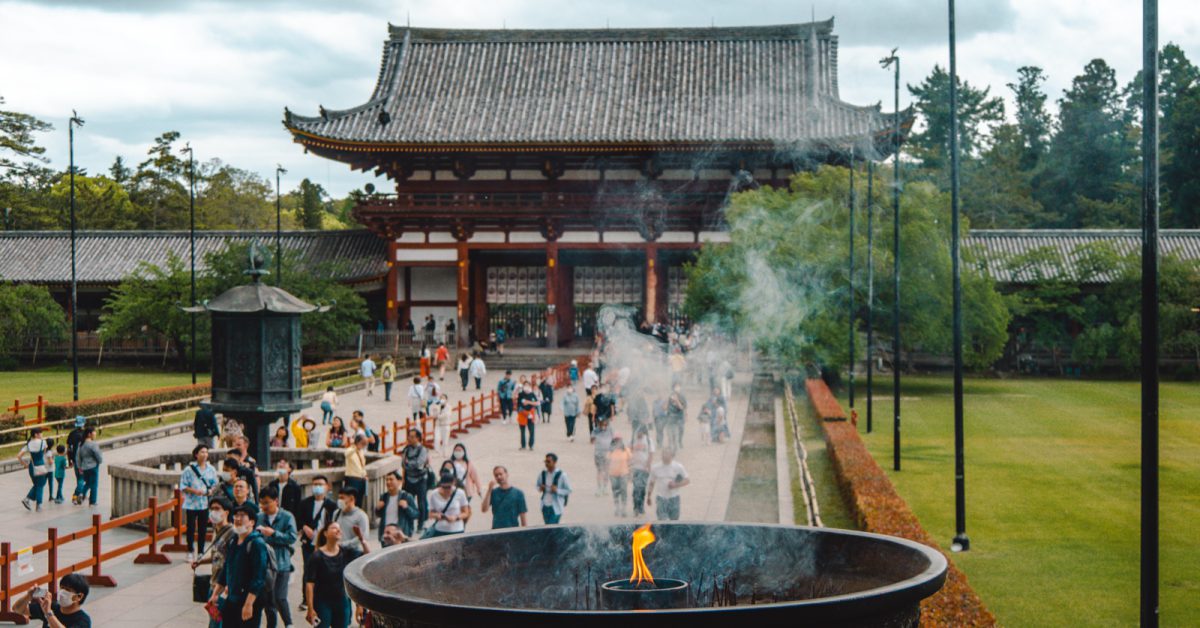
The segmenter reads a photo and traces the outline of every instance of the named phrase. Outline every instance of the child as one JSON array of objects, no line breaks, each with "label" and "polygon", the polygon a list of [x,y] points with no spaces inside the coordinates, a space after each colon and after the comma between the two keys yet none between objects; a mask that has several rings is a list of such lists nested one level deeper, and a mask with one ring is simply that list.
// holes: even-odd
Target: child
[{"label": "child", "polygon": [[627,489],[630,472],[630,462],[632,454],[619,436],[613,436],[611,449],[608,455],[608,473],[610,478],[615,511],[615,515],[619,517],[625,517],[627,506]]},{"label": "child", "polygon": [[712,422],[711,441],[719,444],[723,443],[731,437],[728,425],[725,408],[721,406],[717,406],[715,416]]},{"label": "child", "polygon": [[[67,464],[66,446],[61,444],[56,446],[55,451],[56,452],[53,458],[54,466],[53,476],[51,480],[51,489],[50,493],[54,495],[54,500],[57,505],[63,503],[63,498],[62,494]],[[54,483],[57,482],[57,490],[55,493]]]}]

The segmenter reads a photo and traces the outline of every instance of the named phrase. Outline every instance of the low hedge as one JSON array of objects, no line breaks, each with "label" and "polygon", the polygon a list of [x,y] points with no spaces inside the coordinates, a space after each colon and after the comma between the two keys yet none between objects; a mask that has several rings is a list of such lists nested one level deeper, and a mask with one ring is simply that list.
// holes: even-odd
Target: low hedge
[{"label": "low hedge", "polygon": [[946,556],[948,563],[946,583],[938,593],[921,603],[921,625],[938,627],[993,626],[998,622],[968,583],[965,574],[954,565],[950,555],[943,551],[924,528],[869,452],[852,424],[845,421],[826,421],[825,418],[845,418],[845,414],[826,384],[818,379],[808,379],[805,384],[809,399],[824,431],[826,443],[839,485],[858,527],[865,531],[905,538],[935,548]]},{"label": "low hedge", "polygon": [[[57,404],[47,404],[45,412],[46,421],[54,421],[65,420],[80,415],[91,417],[97,414],[112,412],[198,397],[208,397],[211,393],[211,386],[207,382],[194,385],[168,387]],[[320,363],[302,367],[302,377],[308,377],[322,375],[357,364],[356,360],[351,359]],[[128,419],[125,415],[119,414],[103,418],[97,423],[102,424]]]},{"label": "low hedge", "polygon": [[[0,413],[0,430],[23,427],[25,424],[25,418],[22,414],[5,411]],[[21,432],[10,432],[6,433],[0,432],[0,443],[5,443],[21,441],[25,439],[25,434]]]}]

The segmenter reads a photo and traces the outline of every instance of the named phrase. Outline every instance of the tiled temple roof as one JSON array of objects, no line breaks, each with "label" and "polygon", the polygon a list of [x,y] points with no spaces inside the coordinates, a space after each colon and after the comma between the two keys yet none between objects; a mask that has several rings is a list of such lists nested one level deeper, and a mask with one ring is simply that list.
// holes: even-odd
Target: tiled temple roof
[{"label": "tiled temple roof", "polygon": [[[965,251],[973,255],[998,282],[1007,284],[1032,282],[1039,276],[1056,277],[1060,267],[1053,263],[1014,265],[1011,260],[1044,248],[1062,261],[1061,269],[1066,271],[1070,279],[1078,280],[1081,276],[1078,264],[1091,247],[1108,246],[1119,255],[1139,254],[1141,245],[1141,231],[1133,229],[1064,229],[1060,230],[1018,229],[1014,230],[972,230],[963,245]],[[1160,256],[1172,255],[1189,261],[1200,261],[1200,230],[1160,230]],[[1114,278],[1103,273],[1086,280],[1092,283],[1106,283]]]},{"label": "tiled temple roof", "polygon": [[[675,146],[725,144],[777,147],[807,147],[812,143],[835,145],[890,132],[895,116],[882,113],[879,106],[858,107],[841,101],[838,95],[837,40],[830,20],[808,24],[728,28],[562,30],[457,30],[390,27],[377,84],[369,101],[357,107],[306,118],[285,111],[285,125],[301,143],[326,139],[345,145],[513,147],[523,145],[551,146],[600,145]],[[904,112],[905,125],[911,124],[911,112]]]},{"label": "tiled temple roof", "polygon": [[[77,234],[77,281],[84,284],[115,284],[131,274],[142,260],[161,267],[165,265],[172,251],[187,263],[189,259],[189,233],[184,231],[84,231]],[[377,278],[387,273],[387,243],[368,231],[288,231],[282,233],[281,244],[286,249],[298,251],[307,263],[337,262],[340,281],[353,282]],[[52,284],[70,282],[70,239],[67,231],[0,231],[0,281]],[[204,269],[204,254],[224,249],[227,242],[242,242],[257,239],[273,252],[275,231],[198,231],[196,239],[197,271]]]}]

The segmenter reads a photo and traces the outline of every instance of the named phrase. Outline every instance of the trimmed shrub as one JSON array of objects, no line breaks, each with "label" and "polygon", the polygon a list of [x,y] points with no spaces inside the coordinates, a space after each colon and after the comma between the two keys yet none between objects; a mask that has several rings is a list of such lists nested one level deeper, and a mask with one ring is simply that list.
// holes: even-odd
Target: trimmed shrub
[{"label": "trimmed shrub", "polygon": [[[210,383],[161,388],[58,404],[50,404],[46,406],[45,416],[47,421],[59,421],[82,415],[90,418],[97,414],[127,410],[169,402],[178,401],[180,406],[185,405],[188,399],[210,396],[211,392]],[[357,364],[356,360],[350,359],[323,363],[302,367],[302,376],[306,377],[333,372]],[[121,413],[104,417],[92,424],[105,424],[129,419],[132,413]]]},{"label": "trimmed shrub", "polygon": [[[9,412],[0,412],[0,430],[23,427],[25,424],[25,418],[23,414]],[[27,437],[27,432],[18,432],[0,433],[0,443],[5,443],[21,441]]]},{"label": "trimmed shrub", "polygon": [[[921,625],[937,627],[994,626],[998,622],[969,584],[966,577],[927,532],[871,455],[857,433],[857,428],[849,422],[820,420],[827,446],[839,485],[859,529],[871,532],[905,538],[941,551],[948,561],[946,583],[939,592],[921,603]],[[815,413],[820,418],[844,418],[845,414],[826,384],[818,379],[808,379],[805,385]]]}]

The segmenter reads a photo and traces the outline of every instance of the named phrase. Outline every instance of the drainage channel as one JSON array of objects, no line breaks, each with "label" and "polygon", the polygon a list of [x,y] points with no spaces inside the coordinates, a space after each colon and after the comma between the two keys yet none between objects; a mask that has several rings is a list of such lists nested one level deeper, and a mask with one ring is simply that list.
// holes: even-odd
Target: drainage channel
[{"label": "drainage channel", "polygon": [[775,423],[774,411],[776,385],[769,374],[755,374],[751,383],[749,397],[749,410],[746,418],[726,516],[727,521],[763,523],[779,523],[779,515]]}]

